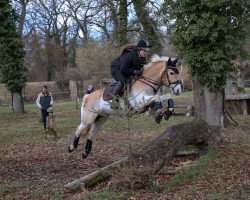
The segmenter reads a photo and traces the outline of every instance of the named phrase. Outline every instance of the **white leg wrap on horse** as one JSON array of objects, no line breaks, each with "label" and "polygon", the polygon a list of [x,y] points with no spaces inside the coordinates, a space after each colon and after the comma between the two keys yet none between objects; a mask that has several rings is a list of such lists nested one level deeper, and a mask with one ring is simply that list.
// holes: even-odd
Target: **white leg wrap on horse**
[{"label": "white leg wrap on horse", "polygon": [[72,143],[69,147],[70,150],[73,151],[75,150],[75,148],[73,144]]}]

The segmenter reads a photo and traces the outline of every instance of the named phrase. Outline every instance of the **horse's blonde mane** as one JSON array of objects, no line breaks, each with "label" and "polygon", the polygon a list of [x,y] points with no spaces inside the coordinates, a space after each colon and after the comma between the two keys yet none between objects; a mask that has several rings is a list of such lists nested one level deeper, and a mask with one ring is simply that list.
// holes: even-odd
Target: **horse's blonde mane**
[{"label": "horse's blonde mane", "polygon": [[153,63],[160,62],[167,62],[169,58],[170,57],[164,57],[166,56],[162,57],[156,54],[154,54],[151,58],[149,64],[148,64],[143,68],[146,68],[150,67]]},{"label": "horse's blonde mane", "polygon": [[163,61],[167,62],[169,58],[170,57],[163,56],[165,57],[162,57],[156,54],[155,54],[151,57],[150,62],[158,62]]}]

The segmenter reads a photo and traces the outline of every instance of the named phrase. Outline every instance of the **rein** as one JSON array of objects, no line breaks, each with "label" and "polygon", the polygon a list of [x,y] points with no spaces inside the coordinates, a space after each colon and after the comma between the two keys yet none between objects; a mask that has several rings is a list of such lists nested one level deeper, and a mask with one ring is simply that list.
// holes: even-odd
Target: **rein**
[{"label": "rein", "polygon": [[[175,89],[176,85],[182,82],[178,80],[174,82],[170,82],[169,76],[167,72],[168,82],[168,85],[163,82],[162,79],[164,73],[169,69],[171,69],[171,67],[168,67],[166,64],[164,71],[161,76],[160,81],[160,82],[144,76],[136,77],[135,79],[149,86],[153,89],[155,95],[161,86],[162,87],[163,85],[166,86],[173,84],[177,84],[174,86]],[[133,83],[134,84],[136,81]]]},{"label": "rein", "polygon": [[159,89],[163,84],[162,80],[161,82],[155,81],[154,80],[144,76],[139,76],[141,77],[138,77],[135,79],[149,86],[153,89],[154,93],[155,95]]}]

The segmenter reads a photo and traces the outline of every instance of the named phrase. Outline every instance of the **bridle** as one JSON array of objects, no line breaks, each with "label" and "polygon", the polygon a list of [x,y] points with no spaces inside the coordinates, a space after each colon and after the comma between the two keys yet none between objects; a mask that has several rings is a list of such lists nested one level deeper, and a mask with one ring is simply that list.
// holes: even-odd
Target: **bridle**
[{"label": "bridle", "polygon": [[143,76],[138,77],[134,77],[136,80],[134,83],[138,80],[139,81],[149,86],[153,89],[154,94],[156,94],[160,87],[161,88],[163,86],[169,86],[175,84],[173,88],[172,86],[172,90],[174,90],[175,87],[179,84],[181,84],[181,81],[179,80],[172,82],[171,82],[169,78],[169,74],[167,72],[167,76],[168,82],[167,84],[162,81],[163,77],[164,73],[165,73],[170,69],[175,70],[173,71],[177,70],[177,72],[178,72],[177,68],[172,66],[168,66],[166,62],[166,64],[164,70],[161,75],[160,80],[161,81],[156,81],[150,78]]}]

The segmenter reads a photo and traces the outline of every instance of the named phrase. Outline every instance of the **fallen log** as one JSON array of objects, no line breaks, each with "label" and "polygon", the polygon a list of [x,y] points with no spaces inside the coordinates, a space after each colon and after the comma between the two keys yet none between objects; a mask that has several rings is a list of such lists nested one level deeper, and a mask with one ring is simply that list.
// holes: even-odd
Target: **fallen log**
[{"label": "fallen log", "polygon": [[[203,152],[204,150],[204,143],[212,145],[217,142],[216,135],[220,139],[221,131],[221,126],[209,126],[206,122],[202,121],[194,121],[190,123],[184,123],[172,126],[168,128],[157,138],[153,141],[140,152],[135,154],[132,154],[128,157],[122,159],[102,168],[82,177],[71,182],[65,185],[64,188],[75,191],[81,188],[81,186],[87,187],[91,185],[91,181],[95,179],[99,181],[99,182],[112,175],[114,170],[118,168],[122,168],[130,174],[132,173],[134,177],[138,178],[141,182],[141,184],[145,184],[151,175],[155,174],[161,170],[172,158],[174,156],[178,154],[184,154],[180,151],[182,147],[192,144],[197,144],[202,147]],[[197,154],[199,152],[195,151],[191,153]]]},{"label": "fallen log", "polygon": [[165,164],[170,161],[173,156],[177,154],[180,149],[181,148],[187,145],[194,144],[199,144],[206,143],[212,145],[216,143],[220,137],[221,133],[221,126],[209,126],[206,122],[202,121],[194,121],[190,123],[184,123],[172,126],[168,128],[157,138],[147,146],[146,146],[144,150],[138,153],[132,155],[128,158],[129,162],[130,170],[134,171],[135,174],[144,176],[145,175],[151,175],[155,174],[160,171]]},{"label": "fallen log", "polygon": [[87,187],[89,187],[93,186],[93,182],[92,182],[95,178],[95,184],[98,180],[101,181],[106,178],[107,178],[112,175],[113,171],[118,168],[122,168],[126,163],[128,158],[126,157],[113,163],[102,168],[84,176],[69,183],[65,185],[64,184],[64,188],[73,191],[79,190],[83,185]]}]

